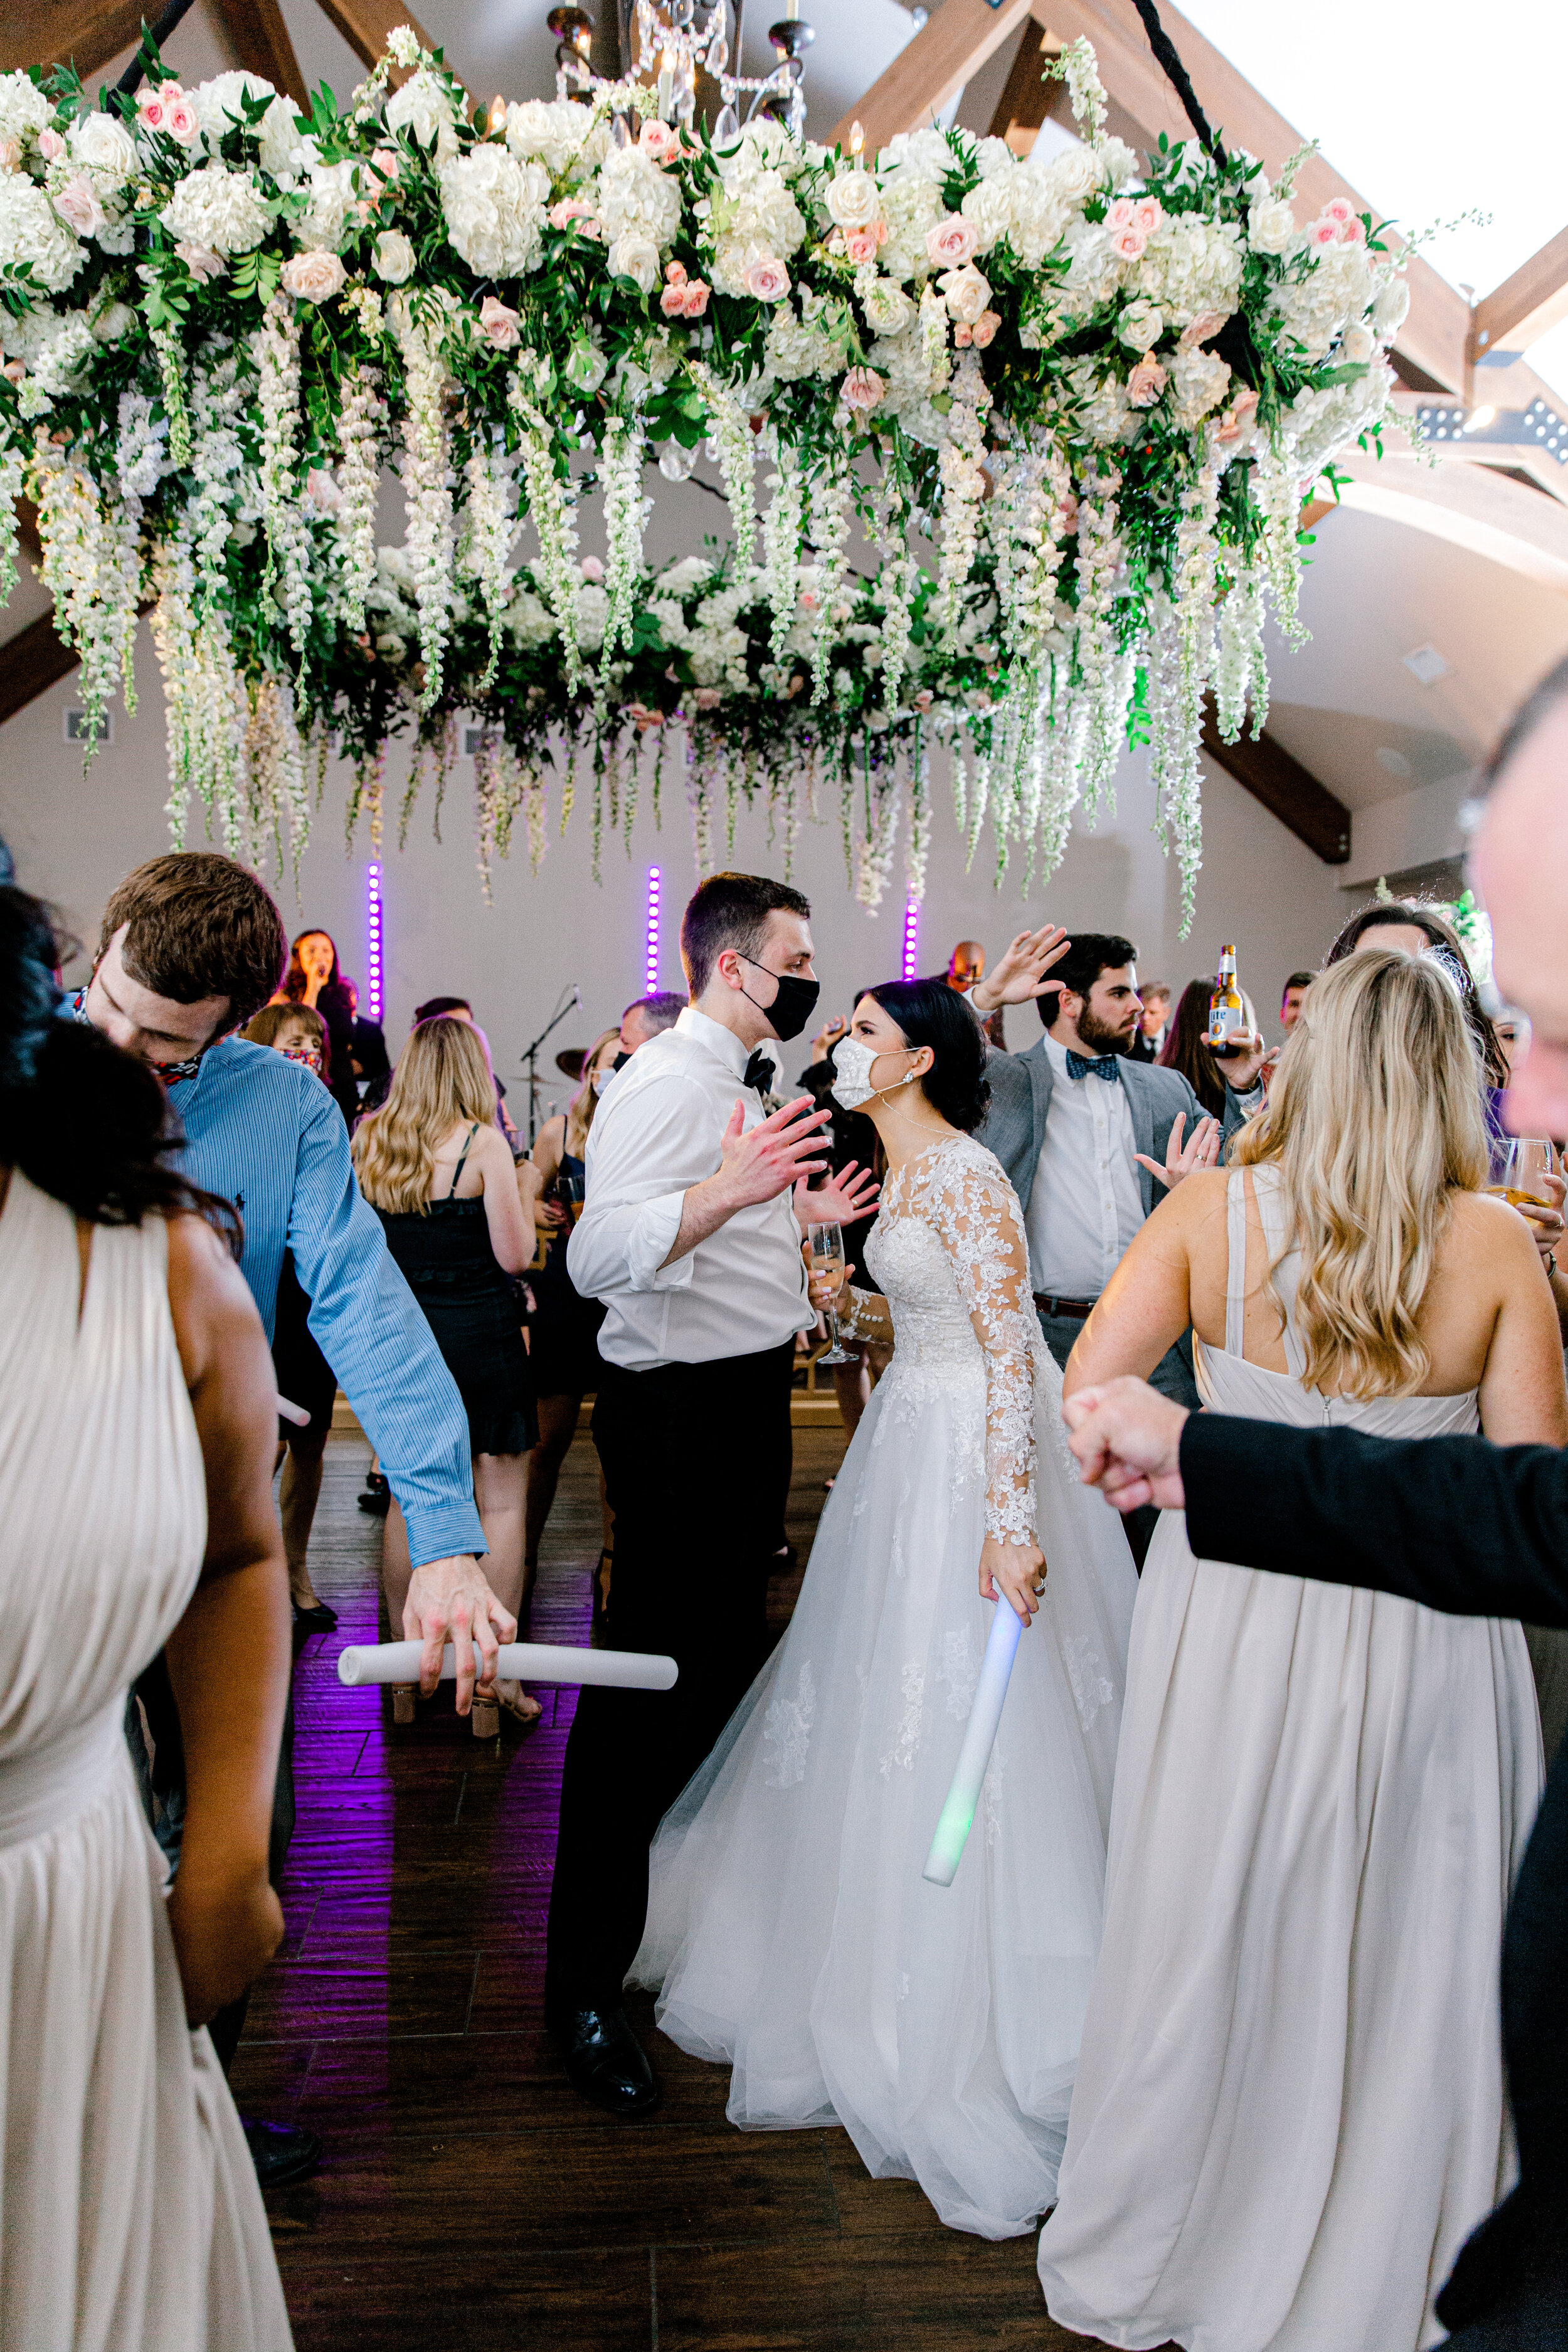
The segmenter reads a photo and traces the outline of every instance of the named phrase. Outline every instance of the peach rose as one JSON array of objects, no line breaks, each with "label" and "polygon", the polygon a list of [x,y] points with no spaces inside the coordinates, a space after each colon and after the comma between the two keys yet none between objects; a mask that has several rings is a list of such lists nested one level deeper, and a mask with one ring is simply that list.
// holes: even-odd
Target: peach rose
[{"label": "peach rose", "polygon": [[344,266],[337,255],[321,248],[294,256],[284,266],[281,272],[281,283],[285,290],[297,299],[319,304],[333,298],[341,291],[346,280]]},{"label": "peach rose", "polygon": [[1000,315],[987,309],[973,324],[971,330],[971,335],[973,346],[984,349],[994,339],[1002,322]]},{"label": "peach rose", "polygon": [[967,348],[973,342],[973,330],[966,324],[959,324],[953,328],[952,339],[955,348]]},{"label": "peach rose", "polygon": [[840,398],[849,409],[868,413],[879,404],[886,389],[884,379],[865,365],[850,369],[840,385]]},{"label": "peach rose", "polygon": [[692,699],[699,709],[710,710],[719,707],[722,698],[719,689],[710,686],[697,688]]},{"label": "peach rose", "polygon": [[222,257],[214,250],[189,240],[175,244],[174,251],[193,277],[203,284],[222,274],[226,266]]},{"label": "peach rose", "polygon": [[700,279],[689,279],[683,289],[683,315],[689,319],[699,319],[704,316],[708,306],[710,289],[707,283]]},{"label": "peach rose", "polygon": [[1127,394],[1131,406],[1147,409],[1154,404],[1164,389],[1167,380],[1167,372],[1154,358],[1152,353],[1145,353],[1130,373],[1127,383]]},{"label": "peach rose", "polygon": [[958,215],[948,215],[932,226],[927,232],[926,244],[927,256],[933,265],[942,268],[957,268],[971,261],[978,247],[978,232],[972,222]]},{"label": "peach rose", "polygon": [[2,372],[6,380],[15,385],[19,385],[25,379],[26,372],[25,363],[20,358],[13,358],[5,362]]},{"label": "peach rose", "polygon": [[1221,418],[1214,436],[1217,444],[1224,446],[1234,446],[1252,424],[1258,404],[1258,394],[1255,391],[1247,390],[1241,393]]},{"label": "peach rose", "polygon": [[1079,519],[1079,502],[1076,495],[1069,492],[1059,501],[1058,512],[1062,536],[1071,536],[1077,532]]},{"label": "peach rose", "polygon": [[494,350],[502,351],[515,347],[520,341],[519,313],[508,307],[494,295],[485,297],[479,308],[479,323],[480,334]]},{"label": "peach rose", "polygon": [[0,170],[14,171],[19,167],[22,152],[20,141],[14,137],[0,138]]},{"label": "peach rose", "polygon": [[752,261],[746,270],[744,281],[747,292],[755,299],[771,304],[784,299],[790,290],[789,274],[783,261],[772,256],[763,255]]},{"label": "peach rose", "polygon": [[106,225],[106,216],[94,187],[85,173],[78,172],[54,195],[54,206],[60,217],[80,236],[91,236]]},{"label": "peach rose", "polygon": [[1218,333],[1226,322],[1225,314],[1206,312],[1195,317],[1184,331],[1179,340],[1178,350],[1184,352],[1198,347]]}]

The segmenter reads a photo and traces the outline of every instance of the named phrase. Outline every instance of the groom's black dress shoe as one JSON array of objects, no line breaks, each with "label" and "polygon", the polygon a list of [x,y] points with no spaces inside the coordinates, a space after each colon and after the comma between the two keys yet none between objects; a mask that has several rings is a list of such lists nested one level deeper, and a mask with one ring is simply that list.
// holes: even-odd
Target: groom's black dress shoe
[{"label": "groom's black dress shoe", "polygon": [[547,2027],[564,2051],[569,2081],[581,2096],[616,2116],[629,2117],[649,2111],[660,2099],[659,2088],[647,2057],[622,2008],[568,2008],[552,2006],[546,2013]]}]

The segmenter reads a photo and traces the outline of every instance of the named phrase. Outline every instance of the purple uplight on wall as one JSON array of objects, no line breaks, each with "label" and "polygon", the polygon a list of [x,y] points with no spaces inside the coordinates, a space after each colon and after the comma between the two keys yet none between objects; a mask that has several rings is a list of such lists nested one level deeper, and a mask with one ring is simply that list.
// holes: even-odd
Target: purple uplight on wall
[{"label": "purple uplight on wall", "polygon": [[645,994],[652,996],[659,992],[660,940],[661,936],[661,871],[656,865],[648,868],[647,887],[645,943]]},{"label": "purple uplight on wall", "polygon": [[383,920],[381,888],[382,867],[379,862],[373,861],[366,867],[367,960],[366,1018],[376,1024],[382,1024],[384,1002]]},{"label": "purple uplight on wall", "polygon": [[904,919],[902,954],[902,977],[905,982],[912,981],[917,975],[919,918],[919,907],[916,899],[910,898],[907,901]]}]

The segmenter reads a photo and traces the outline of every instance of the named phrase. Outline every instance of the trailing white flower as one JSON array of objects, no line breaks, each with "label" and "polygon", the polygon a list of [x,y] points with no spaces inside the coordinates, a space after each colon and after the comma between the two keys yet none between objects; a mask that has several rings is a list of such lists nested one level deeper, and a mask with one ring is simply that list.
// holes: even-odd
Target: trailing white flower
[{"label": "trailing white flower", "polygon": [[980,520],[988,483],[984,463],[986,453],[986,422],[992,404],[980,363],[973,351],[965,351],[955,372],[952,403],[938,455],[942,493],[938,620],[944,639],[951,645],[955,638],[964,589],[970,578],[980,537]]},{"label": "trailing white flower", "polygon": [[312,543],[301,503],[296,453],[300,382],[299,315],[291,297],[278,291],[268,303],[256,340],[261,419],[260,483],[270,571],[276,572],[290,643],[302,664],[312,614]]},{"label": "trailing white flower", "polygon": [[98,744],[109,700],[117,684],[122,687],[128,710],[134,711],[133,647],[142,576],[139,500],[127,499],[98,483],[80,457],[45,446],[32,473],[43,552],[42,579],[54,596],[58,633],[79,652],[89,763]]},{"label": "trailing white flower", "polygon": [[797,449],[775,430],[772,436],[774,470],[766,480],[773,496],[763,518],[765,593],[772,615],[771,649],[775,663],[784,660],[795,621],[800,585],[800,562],[805,487]]},{"label": "trailing white flower", "polygon": [[755,445],[747,408],[703,362],[688,359],[687,371],[706,402],[711,445],[722,476],[738,560],[749,565],[753,558],[757,522],[754,488]]},{"label": "trailing white flower", "polygon": [[1208,682],[1214,622],[1217,551],[1214,536],[1218,485],[1216,470],[1211,463],[1201,467],[1183,491],[1169,624],[1157,634],[1168,640],[1169,679],[1151,742],[1151,774],[1163,818],[1173,826],[1182,880],[1182,917],[1179,936],[1185,938],[1192,924],[1196,874],[1201,865],[1201,773],[1198,758],[1204,700]]},{"label": "trailing white flower", "polygon": [[569,475],[563,478],[556,473],[553,443],[548,421],[528,395],[529,355],[525,352],[508,381],[508,402],[518,421],[528,511],[535,526],[540,546],[540,578],[548,605],[561,634],[566,691],[574,695],[582,682],[583,669],[577,629],[577,591],[580,583],[575,557],[577,543],[574,497]]},{"label": "trailing white flower", "polygon": [[339,481],[342,499],[337,521],[342,551],[338,608],[342,621],[351,631],[363,630],[366,595],[377,574],[376,516],[379,486],[381,434],[387,415],[374,370],[356,370],[346,379],[338,415],[338,441],[341,457]]},{"label": "trailing white flower", "polygon": [[26,457],[21,443],[0,431],[0,606],[6,602],[19,576],[16,558],[18,532],[16,501],[23,494],[26,474]]},{"label": "trailing white flower", "polygon": [[641,493],[646,448],[642,418],[616,415],[606,424],[600,464],[606,539],[605,583],[608,609],[601,653],[599,677],[603,686],[612,656],[623,643],[629,652],[632,642],[637,574],[641,560],[642,535],[647,507]]},{"label": "trailing white flower", "polygon": [[1267,721],[1268,704],[1268,671],[1264,643],[1265,588],[1261,575],[1250,568],[1240,570],[1217,608],[1214,677],[1218,730],[1224,740],[1234,742],[1241,733],[1250,698],[1253,739],[1258,739]]},{"label": "trailing white flower", "polygon": [[453,596],[454,520],[452,498],[447,479],[447,438],[445,411],[447,372],[439,352],[439,331],[416,325],[407,305],[399,303],[394,319],[404,364],[406,409],[402,420],[407,551],[414,579],[424,676],[416,705],[421,713],[433,708],[440,693],[446,648],[450,633]]},{"label": "trailing white flower", "polygon": [[488,689],[493,679],[500,648],[502,618],[511,593],[509,562],[516,524],[514,476],[504,452],[487,437],[476,440],[463,468],[467,489],[458,568],[477,584],[489,631],[489,649],[487,665],[479,681],[480,690]]},{"label": "trailing white flower", "polygon": [[817,574],[817,601],[812,639],[813,682],[812,703],[824,703],[829,695],[829,668],[846,563],[850,515],[853,502],[853,482],[847,467],[836,455],[826,457],[810,483],[809,528]]}]

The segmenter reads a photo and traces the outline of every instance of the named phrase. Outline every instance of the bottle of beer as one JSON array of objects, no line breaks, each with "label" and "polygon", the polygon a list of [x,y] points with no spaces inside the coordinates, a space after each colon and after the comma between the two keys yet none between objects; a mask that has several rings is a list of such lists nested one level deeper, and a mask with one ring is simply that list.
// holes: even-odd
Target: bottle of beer
[{"label": "bottle of beer", "polygon": [[1247,1024],[1246,1009],[1236,983],[1237,964],[1235,945],[1223,945],[1215,984],[1211,993],[1206,1043],[1212,1047],[1226,1048],[1233,1035],[1245,1030]]}]

